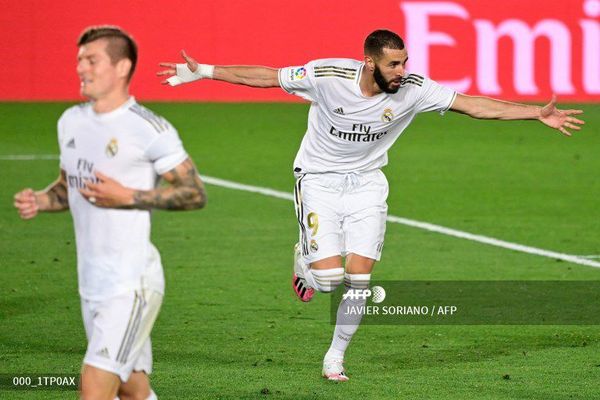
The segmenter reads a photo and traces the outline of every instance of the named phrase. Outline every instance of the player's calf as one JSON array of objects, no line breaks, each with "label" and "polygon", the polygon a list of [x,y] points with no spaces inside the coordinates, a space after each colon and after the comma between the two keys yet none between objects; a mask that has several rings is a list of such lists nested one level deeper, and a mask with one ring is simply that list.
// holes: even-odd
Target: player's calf
[{"label": "player's calf", "polygon": [[[343,363],[345,352],[360,324],[362,318],[363,312],[352,312],[349,310],[363,310],[366,303],[366,297],[359,297],[347,296],[342,299],[338,308],[335,327],[331,345],[324,358],[323,365],[323,376],[329,380],[340,381],[347,381],[348,377],[345,374]],[[370,274],[352,274],[346,273],[344,278],[346,293],[350,290],[362,290],[367,289],[370,281]]]}]

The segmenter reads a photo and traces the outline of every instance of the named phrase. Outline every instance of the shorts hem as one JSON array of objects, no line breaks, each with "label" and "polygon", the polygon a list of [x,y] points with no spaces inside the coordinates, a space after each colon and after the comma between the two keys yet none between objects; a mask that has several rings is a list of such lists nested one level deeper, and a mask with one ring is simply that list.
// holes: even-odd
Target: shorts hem
[{"label": "shorts hem", "polygon": [[380,261],[381,257],[381,253],[378,254],[374,254],[366,252],[358,251],[349,249],[349,250],[346,251],[346,256],[349,254],[355,254],[364,257],[372,259],[378,262]]},{"label": "shorts hem", "polygon": [[83,364],[91,366],[116,375],[121,381],[123,383],[127,382],[131,373],[133,370],[128,373],[124,373],[119,371],[114,368],[109,367],[103,364],[96,362],[87,360],[84,358]]},{"label": "shorts hem", "polygon": [[341,257],[343,255],[339,252],[332,252],[330,253],[325,253],[316,257],[313,259],[312,257],[308,256],[303,256],[302,258],[305,263],[308,264],[312,263],[317,262],[330,257],[339,256]]},{"label": "shorts hem", "polygon": [[132,373],[136,372],[143,372],[148,376],[150,376],[152,373],[152,368],[146,369],[147,368],[135,369],[135,367],[132,371]]}]

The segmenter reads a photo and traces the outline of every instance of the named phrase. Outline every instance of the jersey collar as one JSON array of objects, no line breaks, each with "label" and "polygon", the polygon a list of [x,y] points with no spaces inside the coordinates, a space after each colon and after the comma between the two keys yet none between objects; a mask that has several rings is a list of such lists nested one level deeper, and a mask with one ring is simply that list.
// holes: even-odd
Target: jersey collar
[{"label": "jersey collar", "polygon": [[122,114],[128,110],[132,105],[136,104],[135,96],[130,96],[127,101],[125,101],[122,105],[115,109],[109,112],[103,113],[97,113],[93,110],[93,106],[89,108],[91,116],[97,119],[101,120],[105,120],[110,119]]}]

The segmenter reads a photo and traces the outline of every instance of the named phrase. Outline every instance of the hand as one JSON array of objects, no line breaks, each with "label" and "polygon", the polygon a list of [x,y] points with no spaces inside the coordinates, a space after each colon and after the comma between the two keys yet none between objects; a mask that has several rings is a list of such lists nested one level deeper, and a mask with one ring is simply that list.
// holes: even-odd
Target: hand
[{"label": "hand", "polygon": [[564,136],[571,136],[571,132],[566,129],[578,131],[582,128],[578,125],[583,125],[585,122],[571,116],[574,115],[582,114],[583,110],[560,110],[556,108],[556,95],[553,95],[551,101],[541,109],[539,120],[551,128],[558,129]]},{"label": "hand", "polygon": [[[187,82],[186,78],[193,75],[198,69],[198,62],[194,59],[186,54],[185,50],[181,50],[181,55],[185,62],[185,64],[168,63],[164,62],[159,63],[159,67],[160,66],[168,69],[157,72],[157,76],[167,76],[168,78],[160,82],[165,85],[170,83],[169,78],[176,76],[183,79],[182,83]],[[187,66],[188,72],[183,68]]]},{"label": "hand", "polygon": [[17,209],[21,218],[27,220],[25,219],[30,219],[36,216],[39,210],[39,207],[35,193],[31,188],[27,188],[15,194],[14,199],[14,205]]},{"label": "hand", "polygon": [[85,189],[79,189],[79,192],[91,203],[96,206],[106,208],[124,208],[133,205],[133,196],[134,190],[126,187],[122,185],[117,181],[97,171],[94,172],[97,179],[97,184],[87,180]]}]

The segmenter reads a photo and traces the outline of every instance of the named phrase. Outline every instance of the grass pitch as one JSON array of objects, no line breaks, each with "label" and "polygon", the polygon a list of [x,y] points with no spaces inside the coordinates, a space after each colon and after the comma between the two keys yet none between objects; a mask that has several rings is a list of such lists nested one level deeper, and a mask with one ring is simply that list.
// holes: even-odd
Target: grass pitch
[{"label": "grass pitch", "polygon": [[[350,382],[335,385],[320,378],[321,361],[331,338],[328,296],[318,295],[309,305],[295,301],[290,286],[291,252],[298,235],[292,202],[208,185],[208,208],[195,213],[155,212],[153,219],[153,240],[162,254],[167,282],[165,301],[153,333],[155,368],[151,381],[160,399],[264,398],[291,399],[408,398],[423,399],[598,399],[600,383],[600,336],[597,326],[362,326],[354,338],[346,359]],[[450,113],[443,117],[433,114],[420,115],[391,150],[389,166],[384,170],[390,182],[389,213],[540,248],[576,255],[600,255],[600,157],[600,106],[584,105],[586,128],[572,138],[565,138],[535,122],[504,122],[478,121]],[[0,292],[0,374],[77,374],[86,346],[77,293],[74,240],[69,213],[42,215],[32,221],[21,221],[12,207],[12,194],[24,187],[42,188],[58,175],[57,160],[13,161],[1,159],[0,234],[2,285]],[[204,175],[286,191],[293,189],[292,162],[306,126],[307,104],[148,104],[177,126],[187,149]],[[377,280],[599,280],[600,270],[494,247],[389,223],[384,254],[373,275]],[[57,154],[55,123],[66,104],[26,104],[0,103],[0,155]],[[0,386],[0,399],[77,398],[73,391],[8,390]]]}]

